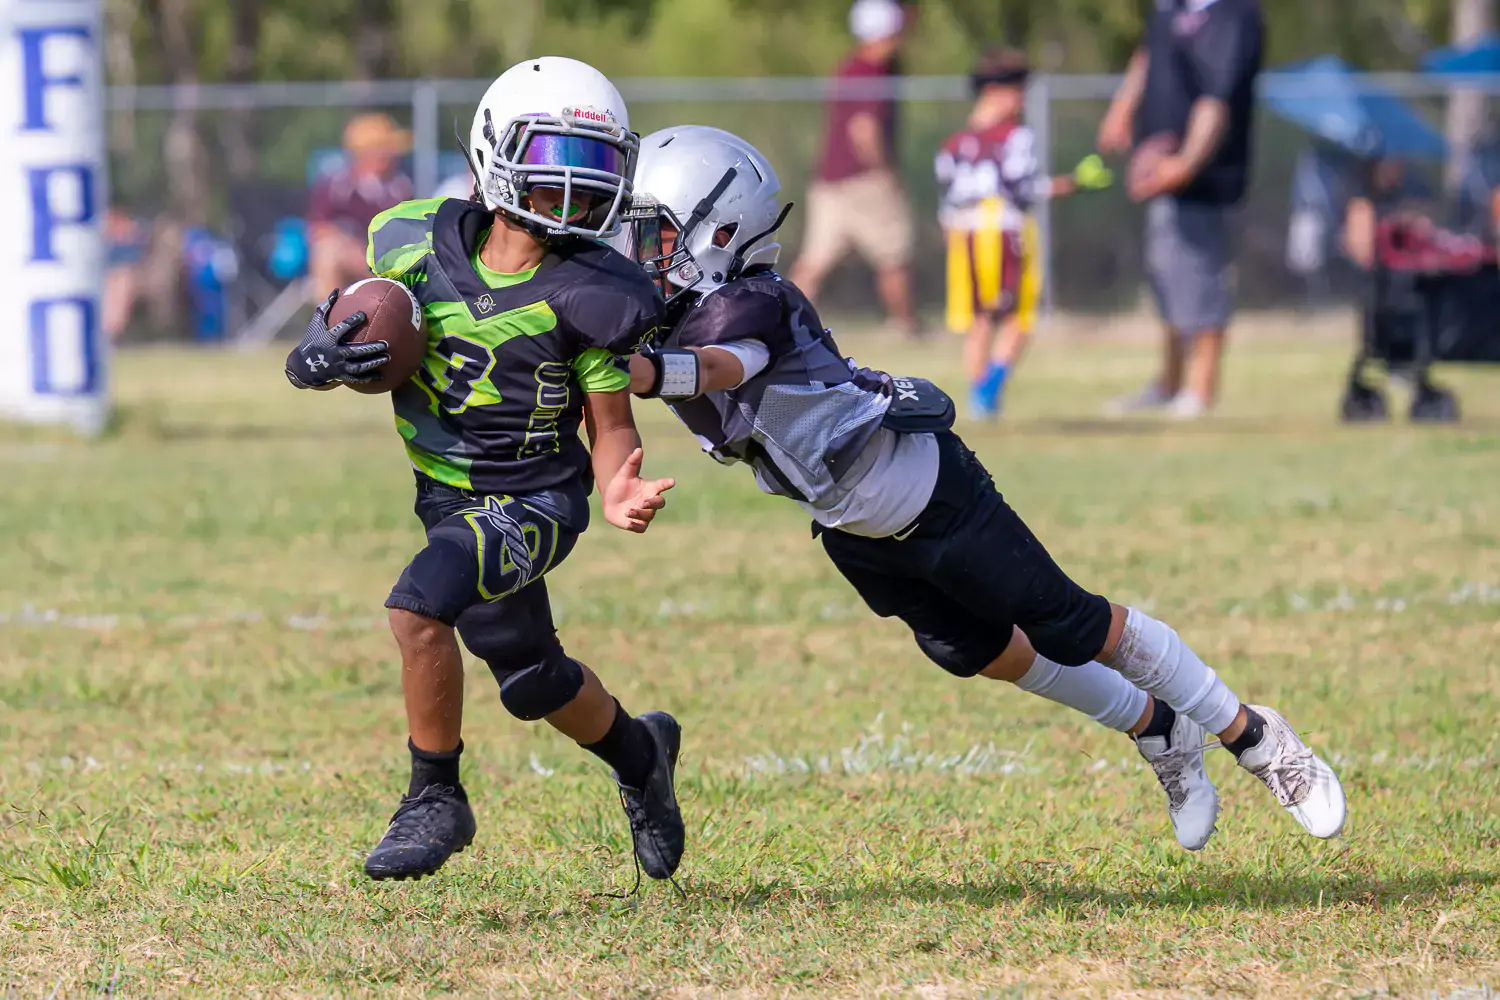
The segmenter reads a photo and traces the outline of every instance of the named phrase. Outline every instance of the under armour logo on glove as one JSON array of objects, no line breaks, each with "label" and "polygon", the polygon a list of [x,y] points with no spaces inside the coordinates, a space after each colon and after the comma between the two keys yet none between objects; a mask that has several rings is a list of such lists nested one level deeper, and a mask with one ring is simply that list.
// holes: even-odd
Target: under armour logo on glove
[{"label": "under armour logo on glove", "polygon": [[329,313],[339,294],[336,289],[316,310],[302,341],[288,356],[285,373],[290,382],[298,388],[320,388],[337,382],[354,383],[368,383],[379,379],[378,369],[389,361],[388,345],[384,340],[361,343],[347,343],[348,339],[367,321],[364,312],[355,312],[330,329],[327,324]]}]

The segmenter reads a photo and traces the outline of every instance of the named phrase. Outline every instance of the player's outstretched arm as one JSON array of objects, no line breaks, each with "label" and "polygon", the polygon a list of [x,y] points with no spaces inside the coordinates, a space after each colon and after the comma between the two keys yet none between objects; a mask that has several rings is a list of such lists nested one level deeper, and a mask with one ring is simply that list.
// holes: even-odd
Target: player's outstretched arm
[{"label": "player's outstretched arm", "polygon": [[736,388],[746,380],[748,374],[740,357],[723,347],[709,346],[701,348],[673,349],[648,349],[629,357],[630,392],[643,398],[685,399],[704,393]]},{"label": "player's outstretched arm", "polygon": [[329,389],[342,382],[365,383],[379,379],[378,369],[390,360],[386,341],[352,344],[344,342],[367,321],[364,312],[355,312],[331,328],[327,324],[330,312],[340,293],[336,288],[315,312],[302,341],[288,355],[284,374],[296,388]]},{"label": "player's outstretched arm", "polygon": [[665,507],[666,502],[662,494],[676,485],[673,479],[642,479],[640,474],[643,457],[640,437],[634,423],[628,390],[613,392],[592,392],[585,396],[585,425],[590,439],[592,470],[601,491],[601,500],[605,519],[617,527],[639,533],[646,531],[657,512]]}]

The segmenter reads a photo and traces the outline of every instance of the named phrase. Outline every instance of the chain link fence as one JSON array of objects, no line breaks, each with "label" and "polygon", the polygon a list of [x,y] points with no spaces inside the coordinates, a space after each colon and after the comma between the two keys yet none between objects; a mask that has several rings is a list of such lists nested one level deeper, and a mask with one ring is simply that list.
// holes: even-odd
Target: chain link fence
[{"label": "chain link fence", "polygon": [[[206,209],[207,228],[231,250],[235,261],[226,278],[232,326],[243,323],[278,290],[266,266],[279,220],[299,217],[306,211],[308,191],[320,168],[337,158],[342,127],[356,111],[383,110],[415,135],[408,168],[420,196],[466,170],[458,145],[487,80],[427,80],[367,83],[208,85],[189,88],[117,87],[109,91],[112,207],[152,228],[176,216],[185,184],[201,185],[194,195]],[[621,80],[633,127],[643,134],[675,123],[711,124],[738,133],[762,149],[777,167],[788,199],[799,200],[807,188],[822,139],[830,81],[823,78],[696,79]],[[1143,290],[1140,244],[1143,211],[1116,189],[1073,197],[1041,209],[1043,240],[1048,259],[1047,307],[1071,313],[1106,314],[1139,308]],[[1308,132],[1261,108],[1252,187],[1244,208],[1239,277],[1241,302],[1247,309],[1285,308],[1338,301],[1349,281],[1336,257],[1319,274],[1294,274],[1286,259],[1299,159],[1312,146]],[[944,263],[931,159],[942,140],[964,122],[970,104],[967,77],[911,77],[889,83],[898,102],[900,167],[918,223],[915,287],[924,310],[936,311],[942,302]],[[1028,115],[1050,170],[1065,173],[1088,153],[1118,79],[1107,76],[1039,76],[1028,94]],[[1450,80],[1385,76],[1359,79],[1398,95],[1440,133],[1454,86],[1500,92],[1493,79]],[[875,298],[868,270],[851,260],[829,283],[824,296],[828,311],[870,314]],[[179,336],[185,328],[168,304],[139,314],[132,336]],[[794,211],[784,232],[785,262],[795,257],[803,217]],[[1289,85],[1272,73],[1264,78],[1263,94]],[[1441,189],[1441,165],[1425,164],[1434,185]],[[174,266],[157,253],[155,268]]]}]

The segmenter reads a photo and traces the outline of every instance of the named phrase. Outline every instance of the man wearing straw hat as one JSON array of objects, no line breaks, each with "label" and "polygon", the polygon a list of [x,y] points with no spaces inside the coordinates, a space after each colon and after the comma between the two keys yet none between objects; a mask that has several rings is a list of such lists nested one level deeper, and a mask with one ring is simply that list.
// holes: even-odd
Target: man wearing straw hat
[{"label": "man wearing straw hat", "polygon": [[366,233],[373,218],[381,212],[413,197],[413,183],[397,162],[411,150],[411,135],[384,113],[362,113],[350,119],[343,132],[343,144],[347,157],[345,165],[324,175],[313,188],[308,218],[311,286],[316,289],[340,288],[369,274],[366,259]]}]

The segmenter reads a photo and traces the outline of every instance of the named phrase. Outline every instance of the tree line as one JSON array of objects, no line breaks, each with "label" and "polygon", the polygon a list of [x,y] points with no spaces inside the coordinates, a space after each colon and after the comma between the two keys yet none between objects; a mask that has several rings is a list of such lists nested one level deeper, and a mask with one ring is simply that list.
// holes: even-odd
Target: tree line
[{"label": "tree line", "polygon": [[[320,0],[106,0],[110,78],[119,83],[169,83],[489,76],[531,54],[568,54],[593,62],[610,75],[701,75],[824,74],[845,49],[846,0]],[[906,63],[911,73],[961,72],[977,47],[998,41],[1027,48],[1044,68],[1075,73],[1120,70],[1154,0],[917,0],[918,19]],[[1265,0],[1270,61],[1284,62],[1331,52],[1369,70],[1411,67],[1425,50],[1448,41],[1457,5],[1493,7],[1493,0]]]},{"label": "tree line", "polygon": [[[531,54],[565,54],[591,62],[613,77],[819,75],[829,72],[851,45],[845,27],[850,0],[319,0],[105,0],[107,76],[115,84],[174,84],[491,77]],[[117,201],[154,222],[148,268],[157,329],[173,329],[180,302],[180,246],[187,226],[226,225],[232,192],[268,182],[292,183],[311,146],[336,142],[343,110],[275,117],[241,109],[210,115],[184,108],[157,117],[120,112],[110,116],[111,173]],[[979,47],[1000,42],[1025,48],[1039,67],[1052,72],[1113,72],[1122,69],[1156,0],[910,0],[917,17],[902,69],[913,74],[963,74]],[[1334,52],[1355,66],[1378,70],[1411,69],[1428,49],[1451,41],[1454,26],[1473,34],[1495,24],[1494,0],[1260,0],[1266,15],[1270,65]],[[808,159],[821,122],[815,108],[689,109],[768,144],[789,164]]]}]

